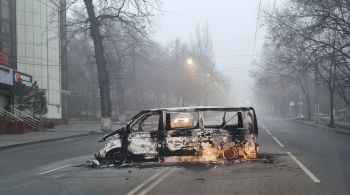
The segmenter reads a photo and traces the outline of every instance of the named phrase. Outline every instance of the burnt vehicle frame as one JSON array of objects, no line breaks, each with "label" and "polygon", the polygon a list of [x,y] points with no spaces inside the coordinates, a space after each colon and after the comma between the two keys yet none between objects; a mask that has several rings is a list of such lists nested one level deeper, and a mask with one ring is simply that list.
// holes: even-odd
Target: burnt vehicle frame
[{"label": "burnt vehicle frame", "polygon": [[[178,108],[166,108],[146,110],[142,111],[137,114],[122,128],[114,131],[102,137],[99,142],[106,141],[105,147],[95,154],[95,158],[102,163],[120,165],[126,162],[145,161],[155,161],[164,162],[165,158],[170,157],[193,157],[192,160],[207,161],[212,161],[223,160],[231,162],[239,158],[250,159],[256,159],[259,151],[257,117],[253,107],[180,107]],[[172,128],[171,114],[175,114],[182,115],[186,119],[185,113],[195,113],[198,115],[196,125],[187,127],[177,128]],[[222,121],[219,125],[209,126],[204,125],[204,120],[203,112],[219,112],[224,113]],[[155,117],[158,122],[157,127],[153,127],[152,131],[144,131],[143,124],[151,117]],[[226,113],[236,113],[237,123],[228,125],[225,120]],[[202,158],[210,149],[212,158]],[[181,118],[176,122],[185,122]]]}]

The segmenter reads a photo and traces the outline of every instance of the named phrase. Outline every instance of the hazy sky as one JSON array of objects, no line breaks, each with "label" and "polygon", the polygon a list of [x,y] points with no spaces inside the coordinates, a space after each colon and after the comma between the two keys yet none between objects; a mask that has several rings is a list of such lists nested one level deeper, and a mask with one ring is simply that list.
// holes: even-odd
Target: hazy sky
[{"label": "hazy sky", "polygon": [[[164,0],[163,10],[167,12],[163,16],[159,17],[158,26],[154,35],[154,39],[161,43],[167,43],[177,37],[183,40],[189,40],[193,35],[198,24],[204,24],[208,21],[213,41],[215,58],[218,71],[222,71],[231,78],[235,100],[238,105],[246,101],[252,101],[253,89],[253,79],[249,77],[249,71],[251,67],[255,31],[258,13],[259,0],[168,0]],[[258,28],[255,52],[255,58],[259,58],[266,32],[263,28]],[[272,9],[274,0],[262,0],[262,9]],[[282,1],[276,0],[276,6],[280,5]]]}]

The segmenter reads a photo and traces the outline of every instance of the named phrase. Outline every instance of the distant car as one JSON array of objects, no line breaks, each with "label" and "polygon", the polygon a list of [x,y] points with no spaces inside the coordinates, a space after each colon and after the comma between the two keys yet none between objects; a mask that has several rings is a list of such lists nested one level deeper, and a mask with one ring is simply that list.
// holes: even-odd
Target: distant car
[{"label": "distant car", "polygon": [[259,149],[258,136],[258,129],[256,115],[254,108],[250,107],[181,107],[177,108],[169,108],[145,110],[134,116],[126,126],[102,137],[99,141],[105,141],[105,147],[95,154],[95,158],[101,163],[120,165],[125,162],[144,161],[159,161],[163,162],[182,161],[219,161],[221,160],[231,162],[238,158],[253,159],[257,158]]}]

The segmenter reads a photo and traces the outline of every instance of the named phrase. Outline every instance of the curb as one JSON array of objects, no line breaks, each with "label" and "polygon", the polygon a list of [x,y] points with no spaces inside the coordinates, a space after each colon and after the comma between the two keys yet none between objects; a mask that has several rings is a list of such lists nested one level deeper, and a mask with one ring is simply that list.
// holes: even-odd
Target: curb
[{"label": "curb", "polygon": [[298,122],[297,123],[311,126],[321,128],[319,129],[323,129],[331,131],[338,133],[339,133],[343,134],[348,135],[350,136],[350,131],[339,129],[328,127],[324,125],[312,123],[310,122],[306,122],[298,120],[293,119],[295,120],[292,121]]},{"label": "curb", "polygon": [[98,135],[101,133],[97,132],[90,132],[88,133],[75,135],[63,137],[50,139],[42,140],[35,141],[22,143],[9,145],[5,146],[0,146],[0,150],[12,148],[17,147],[29,145],[40,143],[44,143],[56,141],[67,139],[81,137],[87,136]]}]

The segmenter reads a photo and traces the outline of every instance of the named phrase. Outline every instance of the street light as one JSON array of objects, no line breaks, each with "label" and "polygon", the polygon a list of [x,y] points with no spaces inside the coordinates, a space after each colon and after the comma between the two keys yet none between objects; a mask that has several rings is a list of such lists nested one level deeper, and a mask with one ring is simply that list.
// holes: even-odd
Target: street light
[{"label": "street light", "polygon": [[194,64],[192,58],[188,58],[187,61],[188,66],[189,65],[193,65]]}]

